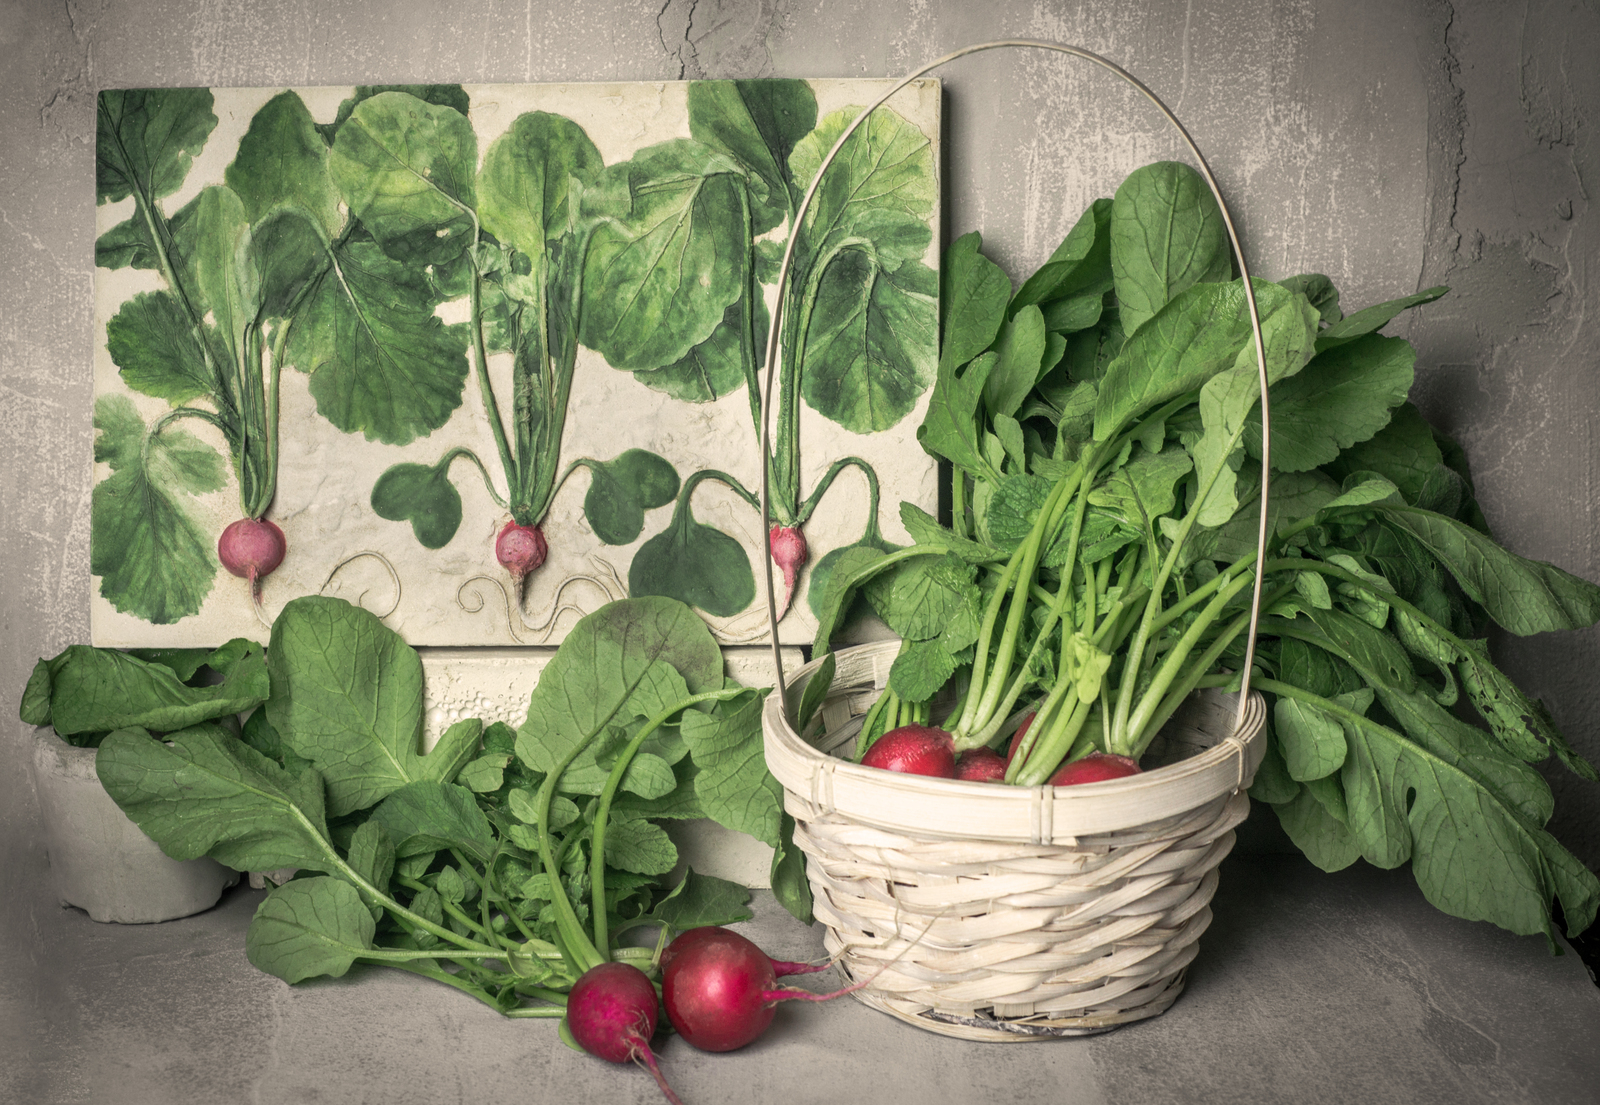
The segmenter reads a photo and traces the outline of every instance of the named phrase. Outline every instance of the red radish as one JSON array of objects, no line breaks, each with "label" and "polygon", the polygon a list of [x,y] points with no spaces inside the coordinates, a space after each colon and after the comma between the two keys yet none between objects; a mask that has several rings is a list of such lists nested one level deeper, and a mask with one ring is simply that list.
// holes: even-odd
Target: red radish
[{"label": "red radish", "polygon": [[808,561],[808,546],[798,527],[790,527],[774,524],[769,531],[769,541],[772,560],[782,571],[785,593],[778,617],[782,618],[787,612],[791,604],[799,574]]},{"label": "red radish", "polygon": [[774,1018],[776,1002],[786,1000],[825,1001],[857,990],[864,982],[825,995],[792,988],[776,988],[772,962],[756,945],[729,930],[712,930],[697,937],[673,956],[663,975],[662,999],[670,1022],[683,1038],[702,1051],[727,1052],[752,1042],[762,1034]]},{"label": "red radish", "polygon": [[1087,755],[1060,768],[1049,780],[1049,785],[1058,786],[1076,785],[1126,777],[1141,772],[1136,761],[1126,756],[1099,752],[1092,752]]},{"label": "red radish", "polygon": [[232,575],[249,580],[253,599],[259,604],[261,580],[279,567],[286,553],[286,541],[282,530],[273,522],[263,519],[244,518],[230,524],[220,536],[217,548],[219,560]]},{"label": "red radish", "polygon": [[[663,950],[659,962],[660,968],[664,972],[676,956],[704,940],[717,938],[726,935],[738,935],[721,926],[702,926],[682,932]],[[813,973],[826,970],[829,963],[816,964],[769,959],[775,976],[780,977],[796,974]]]},{"label": "red radish", "polygon": [[520,525],[513,518],[500,531],[495,542],[495,553],[497,560],[510,574],[517,591],[518,604],[520,605],[525,577],[540,567],[546,559],[548,548],[543,532],[537,525],[527,526]]},{"label": "red radish", "polygon": [[1004,762],[1004,766],[1009,769],[1012,762],[1022,745],[1026,734],[1038,715],[1034,712],[1027,715],[1021,723],[1012,738]]},{"label": "red radish", "polygon": [[897,772],[953,779],[956,774],[953,739],[949,733],[929,726],[907,725],[887,732],[874,743],[860,761],[863,765]]},{"label": "red radish", "polygon": [[990,748],[985,746],[968,750],[961,755],[956,764],[955,778],[968,781],[987,782],[1003,782],[1006,769],[1006,761]]},{"label": "red radish", "polygon": [[572,987],[567,998],[567,1026],[573,1038],[586,1052],[613,1063],[642,1062],[651,1073],[670,1103],[683,1105],[661,1075],[648,1042],[658,1024],[658,998],[655,988],[643,971],[629,964],[618,962],[605,962],[585,972]]}]

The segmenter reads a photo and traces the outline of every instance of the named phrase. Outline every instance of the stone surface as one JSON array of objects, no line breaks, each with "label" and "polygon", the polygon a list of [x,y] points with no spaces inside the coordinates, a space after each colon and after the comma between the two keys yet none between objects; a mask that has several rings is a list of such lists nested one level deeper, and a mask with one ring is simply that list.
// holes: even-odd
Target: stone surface
[{"label": "stone surface", "polygon": [[[739,1052],[707,1055],[671,1038],[658,1040],[662,1069],[688,1103],[894,1101],[949,1105],[994,1100],[1082,1105],[1218,1101],[1250,1104],[1405,1101],[1417,1105],[1576,1104],[1590,1102],[1600,1078],[1600,994],[1574,956],[1551,957],[1541,941],[1438,915],[1403,874],[1360,868],[1327,877],[1297,858],[1226,860],[1214,912],[1184,993],[1166,1014],[1102,1036],[1006,1046],[959,1041],[916,1030],[852,1001],[782,1006],[767,1036]],[[52,1105],[96,1099],[126,1105],[194,1105],[238,1101],[291,1105],[312,1101],[422,1103],[495,1100],[650,1103],[661,1099],[644,1071],[569,1052],[549,1021],[508,1021],[464,995],[402,972],[360,965],[344,978],[288,986],[253,969],[244,957],[244,929],[261,894],[240,888],[207,914],[155,927],[96,926],[74,910],[35,909],[31,946],[0,946],[0,1046],[14,1061],[0,1066],[0,1100]],[[774,957],[806,960],[820,954],[820,931],[801,927],[758,891],[756,920],[744,928]],[[831,971],[800,982],[817,992],[838,984]]]}]

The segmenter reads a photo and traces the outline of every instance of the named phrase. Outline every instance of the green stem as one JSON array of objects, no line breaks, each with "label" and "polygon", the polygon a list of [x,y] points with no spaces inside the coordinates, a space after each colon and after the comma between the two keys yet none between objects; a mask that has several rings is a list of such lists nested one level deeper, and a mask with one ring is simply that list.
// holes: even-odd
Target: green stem
[{"label": "green stem", "polygon": [[720,690],[691,695],[649,719],[618,755],[601,792],[596,808],[591,838],[591,869],[593,944],[602,959],[609,959],[609,922],[605,899],[605,841],[610,809],[617,790],[624,775],[643,742],[672,716],[701,702],[727,700],[743,692],[745,688],[725,688]]},{"label": "green stem", "polygon": [[463,446],[450,449],[435,466],[446,470],[455,459],[466,458],[477,468],[483,480],[486,490],[496,504],[503,508],[509,509],[507,498],[501,496],[495,488],[487,468],[472,449]]},{"label": "green stem", "polygon": [[833,462],[812,493],[801,505],[794,518],[793,525],[802,526],[809,520],[833,481],[844,468],[852,466],[858,467],[864,473],[869,485],[869,512],[868,535],[877,531],[877,518],[880,490],[877,476],[872,466],[860,457],[848,456]]},{"label": "green stem", "polygon": [[[480,394],[508,483],[508,498],[513,502],[521,501],[522,495],[515,458],[507,437],[488,374],[487,353],[483,330],[482,305],[482,278],[474,257],[470,287],[471,329],[475,361],[475,370],[478,378]],[[475,214],[473,244],[475,248],[479,240],[479,230]]]}]

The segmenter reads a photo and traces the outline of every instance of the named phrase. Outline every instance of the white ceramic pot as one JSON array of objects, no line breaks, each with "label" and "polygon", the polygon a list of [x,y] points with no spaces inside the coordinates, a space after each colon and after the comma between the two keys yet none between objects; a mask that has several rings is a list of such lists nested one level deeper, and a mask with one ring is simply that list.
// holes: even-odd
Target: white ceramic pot
[{"label": "white ceramic pot", "polygon": [[238,882],[239,873],[205,857],[184,862],[169,858],[121,810],[105,791],[95,771],[96,750],[72,747],[59,739],[49,727],[35,729],[32,767],[42,817],[51,878],[62,904],[83,908],[95,921],[127,923],[157,922],[190,915],[214,905],[224,889]]}]

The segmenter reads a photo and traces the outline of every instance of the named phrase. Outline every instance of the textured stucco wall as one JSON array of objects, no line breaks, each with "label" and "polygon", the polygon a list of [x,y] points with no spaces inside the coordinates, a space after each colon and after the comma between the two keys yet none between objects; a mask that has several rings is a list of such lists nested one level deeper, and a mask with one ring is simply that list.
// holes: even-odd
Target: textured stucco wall
[{"label": "textured stucco wall", "polygon": [[[397,0],[0,0],[0,518],[0,865],[5,931],[25,932],[50,920],[36,887],[42,862],[16,704],[31,663],[87,636],[94,95],[102,87],[154,85],[286,85],[437,81],[663,80],[706,76],[892,76],[961,44],[1008,35],[1075,41],[1120,61],[1169,99],[1204,146],[1239,212],[1253,263],[1266,276],[1325,271],[1355,306],[1445,282],[1457,291],[1399,328],[1417,343],[1423,410],[1467,445],[1487,515],[1511,548],[1600,579],[1597,339],[1600,335],[1593,121],[1600,108],[1600,5],[1593,0],[1404,0],[984,0],[915,0],[891,5],[845,0],[674,0],[640,5],[604,0]],[[1148,109],[1089,67],[1046,55],[990,54],[946,70],[946,234],[982,229],[993,253],[1016,275],[1042,261],[1083,206],[1138,164],[1177,152]],[[1500,654],[1589,757],[1600,760],[1600,633],[1499,643]],[[1600,789],[1559,778],[1555,831],[1592,866],[1600,865]]]}]

